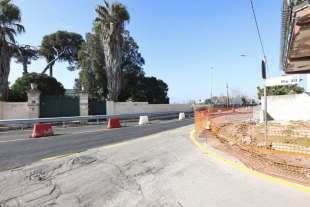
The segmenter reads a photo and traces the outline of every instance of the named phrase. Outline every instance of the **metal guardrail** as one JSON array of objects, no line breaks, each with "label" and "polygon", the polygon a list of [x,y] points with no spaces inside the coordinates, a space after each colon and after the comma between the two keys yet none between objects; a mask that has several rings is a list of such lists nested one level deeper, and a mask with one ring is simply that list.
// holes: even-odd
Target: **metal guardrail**
[{"label": "metal guardrail", "polygon": [[0,121],[0,125],[4,126],[17,125],[35,124],[40,123],[62,123],[79,121],[83,122],[84,121],[98,120],[96,121],[103,120],[107,120],[111,117],[118,117],[122,120],[139,118],[141,116],[149,116],[149,118],[164,117],[162,116],[176,115],[180,113],[187,113],[185,114],[193,113],[193,111],[173,111],[169,112],[165,112],[147,113],[135,113],[123,114],[103,115],[84,116],[70,117],[66,117],[46,118],[22,119],[1,120]]}]

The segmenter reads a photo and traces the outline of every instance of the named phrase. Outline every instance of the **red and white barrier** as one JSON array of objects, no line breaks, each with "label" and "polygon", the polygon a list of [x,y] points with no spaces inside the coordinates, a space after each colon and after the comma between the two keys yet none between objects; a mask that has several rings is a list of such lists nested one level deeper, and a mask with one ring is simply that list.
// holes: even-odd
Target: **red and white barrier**
[{"label": "red and white barrier", "polygon": [[107,129],[108,128],[109,129],[120,128],[121,127],[120,123],[120,119],[116,117],[112,118],[109,118],[108,123]]},{"label": "red and white barrier", "polygon": [[32,133],[31,138],[38,138],[43,137],[52,136],[54,135],[53,131],[52,124],[35,124],[33,128],[33,132]]}]

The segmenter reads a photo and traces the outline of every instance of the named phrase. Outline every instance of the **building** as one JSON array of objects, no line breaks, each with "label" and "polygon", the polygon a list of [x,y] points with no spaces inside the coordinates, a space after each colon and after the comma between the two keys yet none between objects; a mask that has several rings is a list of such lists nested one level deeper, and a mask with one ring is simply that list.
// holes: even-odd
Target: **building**
[{"label": "building", "polygon": [[282,26],[281,49],[281,63],[282,69],[288,74],[305,73],[310,73],[310,0],[283,0],[282,21]]}]

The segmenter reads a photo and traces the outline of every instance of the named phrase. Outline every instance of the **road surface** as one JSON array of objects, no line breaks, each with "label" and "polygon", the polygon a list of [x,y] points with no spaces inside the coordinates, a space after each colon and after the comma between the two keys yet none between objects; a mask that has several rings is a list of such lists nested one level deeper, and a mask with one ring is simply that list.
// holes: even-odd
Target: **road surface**
[{"label": "road surface", "polygon": [[261,207],[265,206],[280,207],[310,207],[310,198],[309,194],[256,177],[240,171],[201,152],[192,142],[189,138],[189,134],[193,126],[187,126],[182,128],[163,132],[121,144],[108,146],[95,149],[73,156],[59,159],[39,162],[31,166],[16,170],[0,173],[0,206],[74,206],[141,207],[159,207],[163,206],[174,207]]},{"label": "road surface", "polygon": [[71,128],[56,128],[55,130],[56,136],[38,139],[30,139],[31,130],[22,131],[0,132],[0,171],[11,169],[27,165],[44,158],[70,153],[81,152],[92,148],[134,139],[174,128],[185,126],[193,123],[193,119],[188,119],[183,121],[177,121],[173,120],[167,121],[154,121],[153,124],[139,127],[140,126],[133,126],[133,122],[129,126],[118,129],[107,130],[104,125],[100,126],[91,126]]}]

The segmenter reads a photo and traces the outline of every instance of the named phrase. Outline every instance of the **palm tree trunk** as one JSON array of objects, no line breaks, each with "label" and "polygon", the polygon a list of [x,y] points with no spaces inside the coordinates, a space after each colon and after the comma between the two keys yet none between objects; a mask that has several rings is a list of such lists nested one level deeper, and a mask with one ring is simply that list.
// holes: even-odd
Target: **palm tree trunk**
[{"label": "palm tree trunk", "polygon": [[118,41],[113,41],[112,38],[110,39],[105,39],[103,40],[103,44],[105,55],[106,66],[107,80],[107,84],[108,94],[107,99],[113,101],[117,101],[119,96],[121,92],[121,72],[122,52],[121,46]]},{"label": "palm tree trunk", "polygon": [[0,58],[0,101],[7,101],[8,95],[8,80],[10,69],[10,63],[11,57],[8,51],[6,50],[5,52],[4,48],[1,49]]}]

